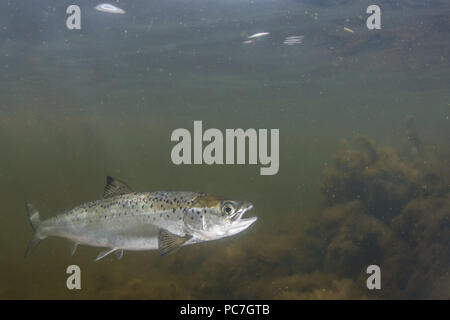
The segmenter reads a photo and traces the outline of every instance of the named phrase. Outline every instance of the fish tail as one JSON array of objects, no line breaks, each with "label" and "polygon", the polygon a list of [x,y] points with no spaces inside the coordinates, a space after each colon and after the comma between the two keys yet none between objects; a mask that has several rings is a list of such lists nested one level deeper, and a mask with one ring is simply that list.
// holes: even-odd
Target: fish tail
[{"label": "fish tail", "polygon": [[25,252],[25,258],[29,256],[31,252],[45,237],[42,237],[38,232],[41,222],[39,213],[35,207],[31,204],[27,203],[26,208],[29,220],[31,225],[34,232],[32,239],[31,239]]}]

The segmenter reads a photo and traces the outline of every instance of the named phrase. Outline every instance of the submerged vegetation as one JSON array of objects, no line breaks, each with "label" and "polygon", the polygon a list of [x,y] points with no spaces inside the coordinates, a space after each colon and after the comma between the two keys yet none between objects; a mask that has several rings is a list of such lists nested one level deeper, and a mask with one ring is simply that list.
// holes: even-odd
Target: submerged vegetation
[{"label": "submerged vegetation", "polygon": [[324,202],[324,208],[309,231],[309,243],[316,246],[316,251],[323,252],[318,268],[330,272],[334,272],[341,277],[350,277],[364,289],[366,276],[364,267],[374,263],[381,267],[383,286],[379,296],[385,298],[449,298],[450,277],[448,272],[450,265],[450,254],[448,247],[450,240],[450,154],[448,150],[439,150],[436,146],[422,145],[411,118],[407,118],[407,131],[410,147],[403,152],[387,147],[378,146],[375,142],[364,136],[356,137],[361,149],[351,148],[348,142],[344,142],[341,149],[334,155],[334,164],[325,170],[322,191]]}]

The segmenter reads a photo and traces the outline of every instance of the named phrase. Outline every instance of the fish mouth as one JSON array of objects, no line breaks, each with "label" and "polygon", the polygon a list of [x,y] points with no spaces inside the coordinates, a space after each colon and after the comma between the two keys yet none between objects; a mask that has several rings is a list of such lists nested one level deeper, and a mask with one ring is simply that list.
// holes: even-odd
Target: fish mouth
[{"label": "fish mouth", "polygon": [[203,224],[203,228],[199,230],[197,229],[192,229],[187,223],[186,226],[190,233],[195,235],[198,238],[204,241],[213,240],[232,236],[241,232],[245,230],[249,227],[256,221],[257,221],[257,217],[252,217],[244,219],[243,217],[245,213],[253,208],[253,204],[244,202],[237,211],[230,216],[226,217],[223,221],[218,222],[214,221],[208,225],[204,220]]},{"label": "fish mouth", "polygon": [[253,204],[251,203],[244,203],[239,210],[236,211],[231,218],[232,224],[235,225],[239,225],[239,227],[243,227],[245,229],[247,228],[256,221],[257,221],[257,216],[244,219],[243,217],[245,213],[249,211],[253,208]]}]

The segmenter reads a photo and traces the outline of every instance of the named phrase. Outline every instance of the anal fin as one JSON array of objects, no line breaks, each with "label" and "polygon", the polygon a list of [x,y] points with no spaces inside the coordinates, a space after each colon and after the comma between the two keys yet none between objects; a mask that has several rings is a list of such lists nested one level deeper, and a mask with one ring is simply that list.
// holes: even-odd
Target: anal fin
[{"label": "anal fin", "polygon": [[158,245],[159,253],[163,256],[172,253],[178,249],[186,242],[192,238],[192,235],[179,236],[172,233],[164,229],[160,229],[159,232],[158,241]]},{"label": "anal fin", "polygon": [[119,260],[121,260],[123,257],[123,249],[117,249],[119,250],[115,251],[116,258]]}]

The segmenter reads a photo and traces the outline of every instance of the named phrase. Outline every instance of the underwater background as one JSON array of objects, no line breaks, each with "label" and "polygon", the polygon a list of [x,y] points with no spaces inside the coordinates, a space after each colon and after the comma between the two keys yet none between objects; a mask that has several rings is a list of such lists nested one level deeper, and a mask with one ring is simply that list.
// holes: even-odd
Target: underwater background
[{"label": "underwater background", "polygon": [[[0,3],[0,299],[446,299],[450,299],[450,2],[445,0],[236,0],[110,1],[127,12],[120,16],[94,10],[99,2],[86,0],[64,1],[4,1]],[[255,205],[249,216],[258,216],[258,221],[246,231],[234,237],[187,247],[164,258],[156,251],[126,252],[122,261],[110,256],[94,264],[99,248],[81,246],[72,258],[66,239],[48,238],[25,260],[23,254],[32,234],[25,210],[25,202],[32,202],[46,219],[60,211],[101,197],[106,175],[115,176],[139,191],[174,190],[199,191],[250,201]],[[276,176],[260,176],[259,165],[174,165],[171,161],[171,132],[178,127],[192,131],[194,120],[203,120],[203,128],[280,128],[280,170]],[[73,264],[82,267],[82,290],[66,289],[66,267]],[[381,266],[382,290],[366,289],[366,266],[373,264]],[[66,29],[66,8],[73,3],[81,7],[81,30]],[[374,3],[381,7],[382,30],[368,30],[366,8]],[[249,35],[261,32],[271,33],[247,44]],[[298,35],[298,43],[286,45],[285,38]]]}]

